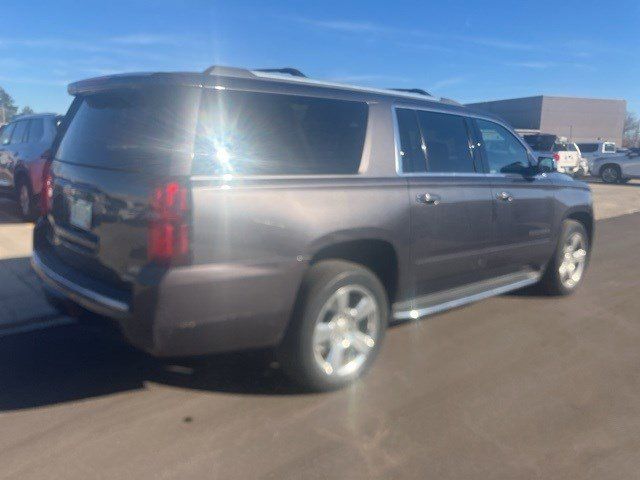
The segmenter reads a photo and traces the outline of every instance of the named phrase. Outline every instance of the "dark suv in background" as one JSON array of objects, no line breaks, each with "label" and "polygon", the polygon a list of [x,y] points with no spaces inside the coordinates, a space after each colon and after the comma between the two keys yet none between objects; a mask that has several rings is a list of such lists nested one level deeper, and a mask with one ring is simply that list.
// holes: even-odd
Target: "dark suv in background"
[{"label": "dark suv in background", "polygon": [[26,220],[33,219],[38,212],[38,198],[42,188],[43,167],[45,163],[45,153],[50,149],[56,135],[57,127],[61,117],[55,114],[34,114],[19,116],[5,126],[0,134],[0,191],[10,194],[16,198],[21,216]]},{"label": "dark suv in background", "polygon": [[593,234],[592,202],[589,186],[554,171],[553,159],[535,158],[525,143],[501,120],[417,93],[354,87],[309,80],[294,69],[259,71],[213,67],[202,73],[164,73],[111,76],[77,82],[68,88],[75,99],[63,123],[43,189],[45,213],[35,227],[33,266],[45,283],[51,301],[61,306],[70,301],[117,320],[129,342],[157,356],[178,356],[274,346],[285,371],[304,386],[319,390],[339,387],[360,376],[377,356],[388,322],[412,319],[533,284],[552,294],[569,294],[580,284],[589,258]]}]

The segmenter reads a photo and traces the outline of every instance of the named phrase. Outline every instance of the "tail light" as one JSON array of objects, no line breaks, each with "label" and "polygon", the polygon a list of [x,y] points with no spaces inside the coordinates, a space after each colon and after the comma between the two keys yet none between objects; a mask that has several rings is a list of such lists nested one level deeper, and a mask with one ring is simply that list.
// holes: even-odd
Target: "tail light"
[{"label": "tail light", "polygon": [[171,182],[155,187],[151,201],[151,216],[148,229],[148,245],[147,252],[149,260],[165,265],[176,265],[188,263],[189,255],[188,195],[186,187],[178,182]]},{"label": "tail light", "polygon": [[50,152],[48,151],[42,155],[41,159],[43,162],[42,183],[40,199],[41,213],[44,216],[51,212],[53,197],[53,179],[51,171],[51,159]]},{"label": "tail light", "polygon": [[559,153],[554,153],[553,156],[554,161],[558,162],[560,161],[560,157]]}]

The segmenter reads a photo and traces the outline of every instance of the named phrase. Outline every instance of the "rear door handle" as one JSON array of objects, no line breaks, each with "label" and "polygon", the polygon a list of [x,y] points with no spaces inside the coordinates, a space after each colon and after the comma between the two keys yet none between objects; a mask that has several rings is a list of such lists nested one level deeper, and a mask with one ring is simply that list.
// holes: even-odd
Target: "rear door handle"
[{"label": "rear door handle", "polygon": [[416,196],[416,201],[421,204],[428,205],[438,205],[440,202],[440,196],[428,193],[421,193]]},{"label": "rear door handle", "polygon": [[505,191],[498,193],[497,195],[497,199],[500,200],[511,203],[513,200],[514,199],[512,195],[509,193]]}]

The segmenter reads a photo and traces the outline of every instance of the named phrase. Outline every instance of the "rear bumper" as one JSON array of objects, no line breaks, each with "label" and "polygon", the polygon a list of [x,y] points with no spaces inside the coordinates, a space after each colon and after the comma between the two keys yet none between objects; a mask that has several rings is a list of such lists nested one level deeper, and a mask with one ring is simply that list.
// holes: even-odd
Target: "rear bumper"
[{"label": "rear bumper", "polygon": [[47,252],[35,250],[32,259],[32,267],[52,293],[70,300],[88,310],[116,320],[128,341],[137,347],[157,356],[187,356],[274,346],[279,343],[288,324],[303,266],[295,263],[255,267],[247,265],[211,265],[193,266],[169,270],[160,275],[150,273],[141,275],[140,283],[134,285],[129,302],[88,287],[80,274],[75,275],[56,267],[55,259],[47,257]]}]

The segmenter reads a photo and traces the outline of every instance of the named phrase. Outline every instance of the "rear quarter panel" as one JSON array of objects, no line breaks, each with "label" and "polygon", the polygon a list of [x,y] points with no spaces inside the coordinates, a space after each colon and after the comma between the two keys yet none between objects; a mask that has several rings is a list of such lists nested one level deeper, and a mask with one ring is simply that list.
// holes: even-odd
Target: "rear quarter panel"
[{"label": "rear quarter panel", "polygon": [[272,308],[287,312],[293,305],[301,280],[314,255],[324,247],[346,241],[361,239],[374,239],[386,241],[393,245],[397,253],[400,271],[406,270],[408,260],[403,254],[409,241],[409,216],[406,183],[402,178],[374,178],[354,176],[339,178],[300,178],[224,180],[193,180],[193,260],[196,265],[225,264],[237,269],[262,267],[271,273],[270,288],[248,292],[248,301],[256,304],[272,302]]}]

